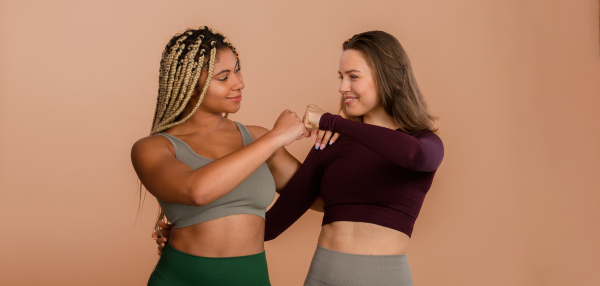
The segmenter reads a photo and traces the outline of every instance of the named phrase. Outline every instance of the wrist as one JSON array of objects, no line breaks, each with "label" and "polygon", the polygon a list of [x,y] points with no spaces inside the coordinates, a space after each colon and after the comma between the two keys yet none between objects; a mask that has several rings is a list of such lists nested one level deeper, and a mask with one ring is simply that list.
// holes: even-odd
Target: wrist
[{"label": "wrist", "polygon": [[283,146],[284,146],[284,139],[281,132],[279,132],[275,129],[268,132],[260,138],[259,139],[259,140],[264,138],[264,141],[270,146],[276,150],[277,149]]},{"label": "wrist", "polygon": [[318,124],[319,129],[324,130],[328,130],[328,127],[326,123],[328,116],[333,115],[327,112],[324,112],[319,118],[317,122]]},{"label": "wrist", "polygon": [[325,113],[323,113],[319,115],[318,116],[315,121],[317,129],[320,129],[321,125],[320,123],[321,119]]}]

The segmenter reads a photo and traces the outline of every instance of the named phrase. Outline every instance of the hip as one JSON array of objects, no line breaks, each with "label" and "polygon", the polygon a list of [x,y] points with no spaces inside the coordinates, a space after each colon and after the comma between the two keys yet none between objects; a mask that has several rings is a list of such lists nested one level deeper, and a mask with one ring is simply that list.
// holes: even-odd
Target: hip
[{"label": "hip", "polygon": [[178,250],[167,243],[157,264],[149,279],[148,284],[150,286],[187,285],[212,285],[219,286],[231,285],[270,286],[265,252],[251,255],[232,257],[205,257],[192,255]]},{"label": "hip", "polygon": [[318,245],[314,255],[304,286],[336,285],[353,286],[365,285],[376,286],[380,285],[413,286],[412,277],[407,259],[406,254],[396,255],[364,255],[344,253],[331,250]]}]

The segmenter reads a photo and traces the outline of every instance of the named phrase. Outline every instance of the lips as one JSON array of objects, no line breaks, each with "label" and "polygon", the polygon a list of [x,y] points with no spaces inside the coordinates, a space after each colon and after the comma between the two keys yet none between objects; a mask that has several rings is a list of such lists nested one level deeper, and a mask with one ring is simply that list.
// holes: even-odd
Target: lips
[{"label": "lips", "polygon": [[237,95],[239,96],[231,97],[227,97],[227,99],[233,101],[231,102],[239,103],[242,99],[242,95]]},{"label": "lips", "polygon": [[351,103],[357,100],[358,98],[359,97],[344,96],[344,102],[346,105]]}]

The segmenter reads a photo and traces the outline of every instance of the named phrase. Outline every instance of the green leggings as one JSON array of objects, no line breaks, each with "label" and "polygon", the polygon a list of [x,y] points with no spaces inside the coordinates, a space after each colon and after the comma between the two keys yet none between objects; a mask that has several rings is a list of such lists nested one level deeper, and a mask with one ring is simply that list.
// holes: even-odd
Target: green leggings
[{"label": "green leggings", "polygon": [[257,254],[237,257],[215,258],[195,256],[177,250],[167,243],[159,260],[148,282],[148,286],[175,286],[190,285],[233,286],[237,285],[252,286],[271,286],[268,274],[265,252]]}]

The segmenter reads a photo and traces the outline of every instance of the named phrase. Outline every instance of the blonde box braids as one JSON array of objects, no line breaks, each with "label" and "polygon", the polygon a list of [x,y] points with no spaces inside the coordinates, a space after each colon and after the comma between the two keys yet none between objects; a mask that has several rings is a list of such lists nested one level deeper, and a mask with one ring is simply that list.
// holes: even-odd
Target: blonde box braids
[{"label": "blonde box braids", "polygon": [[[235,55],[239,65],[239,56],[235,48],[228,39],[218,32],[204,26],[197,29],[188,29],[184,33],[175,35],[166,46],[162,54],[160,65],[159,84],[157,103],[150,135],[153,135],[185,122],[196,112],[203,100],[212,77],[218,50],[228,47]],[[197,103],[189,114],[180,120],[179,117],[190,100],[197,86],[201,86],[199,81],[203,68],[207,68],[207,77]],[[158,223],[166,218],[161,208],[154,228],[162,238]],[[210,52],[207,64],[205,59],[206,51]],[[142,191],[140,186],[140,205],[142,200]]]},{"label": "blonde box braids", "polygon": [[[226,47],[232,49],[239,63],[239,56],[235,48],[228,39],[218,32],[205,26],[195,30],[190,29],[182,34],[174,36],[163,51],[161,62],[159,80],[159,92],[155,114],[151,131],[151,135],[155,134],[182,123],[189,119],[197,110],[204,98],[211,80],[216,58],[217,50]],[[211,50],[208,61],[208,75],[198,102],[190,114],[184,118],[177,120],[191,98],[200,77],[202,70],[205,66],[205,55],[207,50]]]}]

